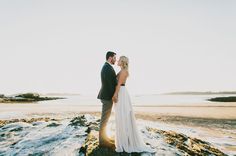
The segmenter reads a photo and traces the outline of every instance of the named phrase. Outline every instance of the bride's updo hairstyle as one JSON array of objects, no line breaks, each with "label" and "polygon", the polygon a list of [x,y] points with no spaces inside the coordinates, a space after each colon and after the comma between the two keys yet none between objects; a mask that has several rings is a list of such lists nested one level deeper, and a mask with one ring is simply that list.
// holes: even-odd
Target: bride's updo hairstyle
[{"label": "bride's updo hairstyle", "polygon": [[123,67],[123,68],[128,70],[129,64],[129,59],[125,56],[121,56],[120,59],[121,63],[121,67]]}]

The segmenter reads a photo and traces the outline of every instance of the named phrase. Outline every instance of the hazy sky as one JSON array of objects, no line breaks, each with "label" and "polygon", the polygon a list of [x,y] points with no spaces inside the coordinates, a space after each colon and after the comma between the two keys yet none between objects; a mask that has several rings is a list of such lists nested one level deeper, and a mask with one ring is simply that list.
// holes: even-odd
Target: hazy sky
[{"label": "hazy sky", "polygon": [[125,55],[130,58],[130,77],[126,84],[131,94],[152,93],[175,91],[209,91],[236,90],[236,0],[230,0],[161,0],[109,0],[105,1],[53,0],[0,0],[0,65],[1,69],[0,80],[0,93],[11,93],[32,91],[37,92],[67,92],[89,94],[97,94],[100,87],[100,70],[105,60],[105,53],[109,50],[117,52],[118,56]]}]

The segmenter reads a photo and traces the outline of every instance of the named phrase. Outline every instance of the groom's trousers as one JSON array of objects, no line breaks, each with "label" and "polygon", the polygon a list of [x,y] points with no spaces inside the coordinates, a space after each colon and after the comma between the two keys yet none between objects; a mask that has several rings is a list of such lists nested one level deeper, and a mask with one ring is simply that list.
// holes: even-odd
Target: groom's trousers
[{"label": "groom's trousers", "polygon": [[102,111],[100,124],[99,137],[99,143],[102,143],[108,139],[106,133],[106,127],[111,114],[113,102],[112,100],[101,100],[102,104]]}]

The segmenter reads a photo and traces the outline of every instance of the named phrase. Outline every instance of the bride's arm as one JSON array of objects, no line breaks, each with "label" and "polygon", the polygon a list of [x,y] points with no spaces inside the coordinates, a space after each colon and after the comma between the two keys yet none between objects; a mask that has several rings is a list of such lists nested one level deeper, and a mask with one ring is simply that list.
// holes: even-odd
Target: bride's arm
[{"label": "bride's arm", "polygon": [[113,99],[113,100],[116,104],[118,100],[118,93],[120,89],[121,84],[124,84],[128,75],[128,72],[126,71],[121,71],[119,77],[118,83],[116,87],[115,92],[112,99]]}]

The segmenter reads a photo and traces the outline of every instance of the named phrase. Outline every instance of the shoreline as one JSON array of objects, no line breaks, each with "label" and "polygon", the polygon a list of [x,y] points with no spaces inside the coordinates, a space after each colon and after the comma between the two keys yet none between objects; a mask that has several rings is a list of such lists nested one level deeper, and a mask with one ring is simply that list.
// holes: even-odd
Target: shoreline
[{"label": "shoreline", "polygon": [[[236,107],[232,106],[228,107],[229,106],[221,107],[223,106],[217,107],[219,106],[213,107],[208,107],[204,106],[204,107],[199,106],[195,107],[192,106],[188,107],[169,107],[171,106],[161,107],[157,106],[153,107],[133,106],[133,109],[136,115],[138,113],[151,114],[155,114],[161,116],[178,116],[187,117],[211,119],[229,119],[236,120]],[[78,113],[85,112],[101,112],[102,108],[102,106],[86,106],[74,105],[70,106],[60,105],[53,105],[37,104],[33,103],[35,104],[0,104],[0,119],[15,118],[22,116],[33,114],[45,114],[49,113],[60,114]],[[113,107],[113,113],[114,111],[114,105]]]},{"label": "shoreline", "polygon": [[[236,129],[236,119],[229,119],[221,118],[223,119],[215,118],[211,118],[201,117],[191,116],[175,115],[161,114],[150,112],[135,112],[135,116],[137,120],[142,120],[147,121],[164,123],[168,124],[181,125],[200,128],[210,128],[225,129],[232,130]],[[101,112],[99,111],[86,111],[74,112],[68,111],[70,112],[41,112],[37,112],[25,114],[21,116],[8,118],[0,118],[0,121],[7,121],[17,119],[38,118],[44,117],[47,118],[55,118],[59,119],[72,118],[79,115],[84,115],[89,114],[95,116],[99,118],[101,117]],[[114,121],[114,112],[112,112],[110,119]]]}]

